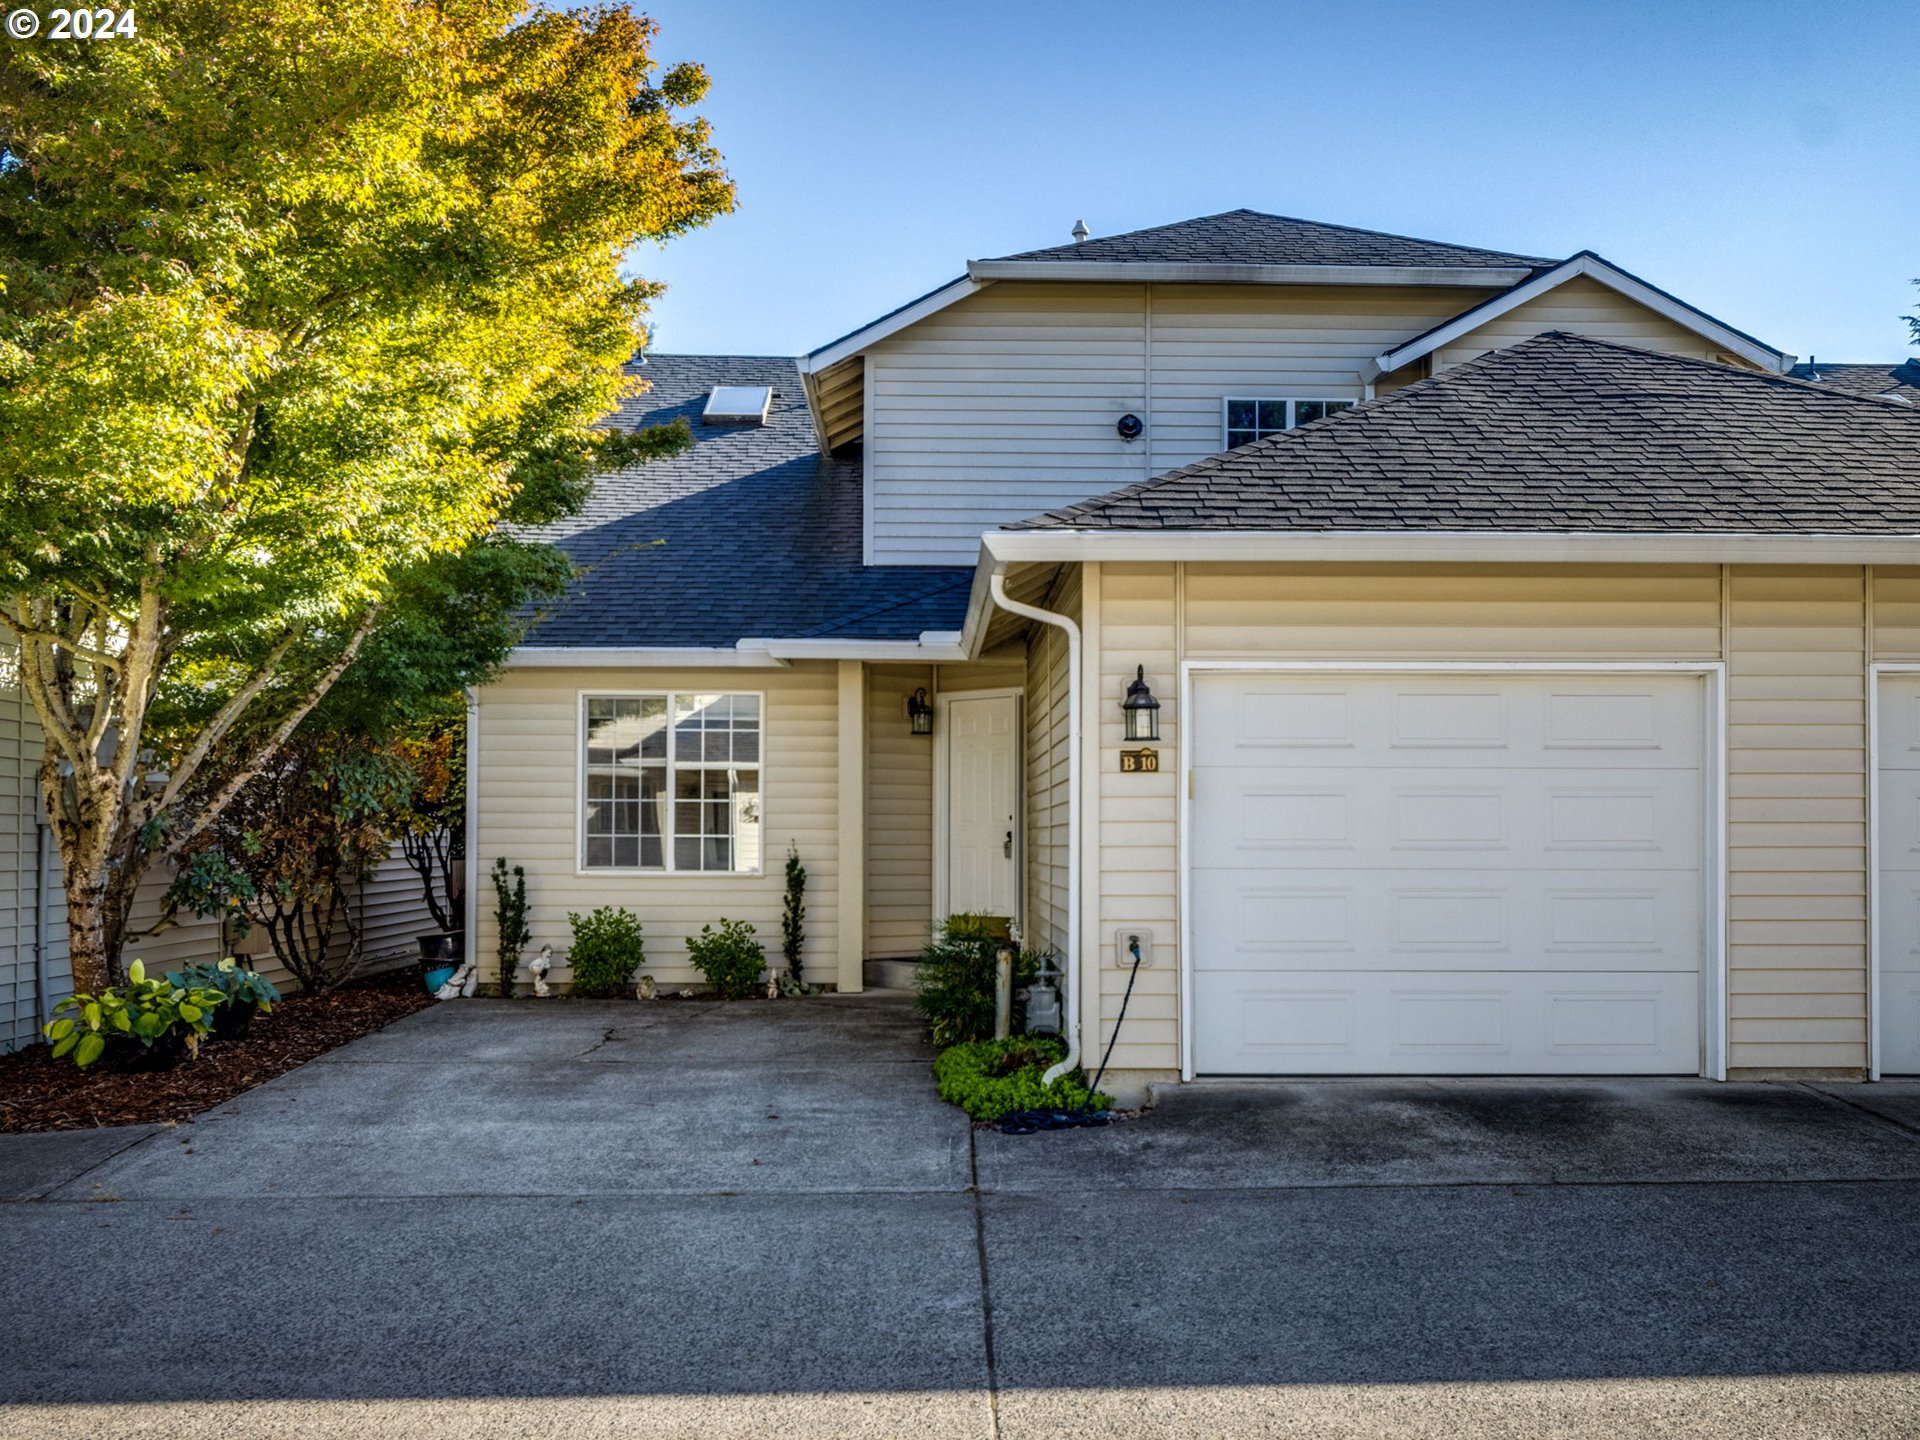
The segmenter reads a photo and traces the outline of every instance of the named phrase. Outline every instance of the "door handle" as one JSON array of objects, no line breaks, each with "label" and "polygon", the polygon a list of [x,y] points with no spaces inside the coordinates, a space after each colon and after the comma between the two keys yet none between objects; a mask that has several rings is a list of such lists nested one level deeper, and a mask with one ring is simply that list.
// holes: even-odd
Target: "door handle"
[{"label": "door handle", "polygon": [[1012,830],[1008,830],[1003,845],[1003,853],[1005,857],[1011,859],[1013,855],[1013,834]]}]

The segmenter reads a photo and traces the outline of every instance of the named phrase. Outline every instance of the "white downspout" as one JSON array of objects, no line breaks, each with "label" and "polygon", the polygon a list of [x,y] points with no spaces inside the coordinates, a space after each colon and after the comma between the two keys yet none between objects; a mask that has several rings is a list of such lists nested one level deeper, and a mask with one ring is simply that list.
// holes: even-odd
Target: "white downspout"
[{"label": "white downspout", "polygon": [[1063,1059],[1044,1073],[1042,1083],[1048,1085],[1080,1065],[1081,1038],[1078,997],[1082,957],[1080,953],[1081,871],[1080,845],[1081,783],[1081,633],[1077,624],[1067,616],[1010,599],[1005,592],[1004,574],[997,566],[990,576],[990,593],[995,603],[1010,613],[1061,629],[1065,633],[1069,649],[1068,670],[1069,746],[1067,963],[1062,967],[1064,1016],[1070,1017],[1066,1028],[1067,1052]]},{"label": "white downspout", "polygon": [[479,773],[480,711],[478,690],[470,687],[466,693],[466,762],[464,890],[463,919],[464,935],[462,960],[477,965],[479,958],[479,883],[480,877],[479,834]]}]

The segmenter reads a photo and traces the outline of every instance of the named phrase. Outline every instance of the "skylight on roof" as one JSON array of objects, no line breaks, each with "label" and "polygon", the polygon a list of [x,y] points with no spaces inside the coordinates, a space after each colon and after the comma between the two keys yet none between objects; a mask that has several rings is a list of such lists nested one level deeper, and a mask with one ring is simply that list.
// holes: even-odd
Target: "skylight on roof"
[{"label": "skylight on roof", "polygon": [[771,405],[772,389],[767,386],[722,386],[713,387],[702,415],[702,423],[710,425],[764,425]]}]

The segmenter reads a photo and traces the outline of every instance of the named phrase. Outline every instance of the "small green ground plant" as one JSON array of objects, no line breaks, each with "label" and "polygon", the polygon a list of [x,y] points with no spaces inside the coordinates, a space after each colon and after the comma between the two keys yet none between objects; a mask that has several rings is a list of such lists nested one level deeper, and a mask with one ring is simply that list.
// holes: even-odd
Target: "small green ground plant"
[{"label": "small green ground plant", "polygon": [[747,923],[721,918],[718,928],[704,925],[699,936],[688,939],[691,963],[723,999],[743,998],[756,992],[766,967],[765,949],[754,939],[755,927]]},{"label": "small green ground plant", "polygon": [[517,865],[509,868],[504,857],[497,857],[490,873],[496,896],[497,952],[500,994],[504,997],[512,997],[521,950],[530,942],[531,934],[527,919],[528,909],[524,868]]},{"label": "small green ground plant", "polygon": [[802,955],[804,941],[805,893],[807,873],[798,856],[797,846],[790,844],[785,867],[785,886],[781,924],[783,956],[788,984],[782,990],[798,994],[806,993]]},{"label": "small green ground plant", "polygon": [[166,982],[178,990],[208,989],[218,991],[223,998],[213,1017],[212,1031],[216,1038],[228,1039],[239,1038],[249,1032],[255,1014],[270,1014],[281,997],[277,987],[257,972],[240,965],[235,957],[227,957],[215,962],[194,962],[165,975]]},{"label": "small green ground plant", "polygon": [[645,958],[641,922],[632,912],[622,907],[602,906],[584,916],[569,911],[572,941],[568,957],[572,975],[570,994],[585,998],[606,998],[624,995]]},{"label": "small green ground plant", "polygon": [[[948,917],[923,952],[915,972],[916,1001],[935,1045],[941,1047],[992,1038],[994,1021],[997,952],[1010,945],[997,918],[960,913]],[[1016,992],[1036,979],[1041,952],[1015,950],[1012,984]],[[1021,1028],[1020,1002],[1015,994],[1013,1029]]]},{"label": "small green ground plant", "polygon": [[1005,1040],[984,1040],[954,1045],[942,1051],[932,1065],[940,1098],[961,1108],[975,1120],[992,1121],[1014,1112],[1044,1109],[1069,1110],[1110,1108],[1111,1096],[1090,1093],[1083,1071],[1076,1069],[1049,1086],[1042,1085],[1042,1074],[1065,1055],[1064,1043],[1051,1037],[1015,1036]]},{"label": "small green ground plant", "polygon": [[44,1031],[56,1059],[70,1054],[82,1070],[107,1056],[110,1068],[168,1068],[186,1054],[197,1055],[200,1041],[211,1032],[214,1011],[225,1001],[221,991],[210,987],[173,985],[166,979],[147,979],[143,961],[135,960],[128,967],[128,982],[94,993],[76,993],[59,1002]]}]

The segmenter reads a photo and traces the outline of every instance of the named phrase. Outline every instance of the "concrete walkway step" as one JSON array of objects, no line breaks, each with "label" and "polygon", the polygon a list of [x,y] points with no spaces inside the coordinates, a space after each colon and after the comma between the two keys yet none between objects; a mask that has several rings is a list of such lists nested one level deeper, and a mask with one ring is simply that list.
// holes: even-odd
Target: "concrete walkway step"
[{"label": "concrete walkway step", "polygon": [[863,978],[866,988],[907,992],[913,992],[917,962],[909,960],[889,959],[868,959],[863,962]]}]

